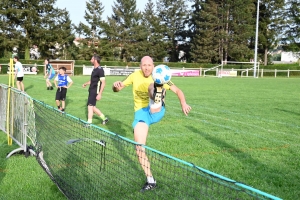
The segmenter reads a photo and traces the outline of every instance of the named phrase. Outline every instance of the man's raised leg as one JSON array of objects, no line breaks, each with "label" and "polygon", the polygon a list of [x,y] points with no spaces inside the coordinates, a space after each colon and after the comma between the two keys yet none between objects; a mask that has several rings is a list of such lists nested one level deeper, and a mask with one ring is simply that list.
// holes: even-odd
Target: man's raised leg
[{"label": "man's raised leg", "polygon": [[148,93],[150,100],[150,109],[151,113],[161,112],[161,108],[164,102],[165,90],[163,87],[163,85],[159,85],[155,83],[151,83],[148,88]]},{"label": "man's raised leg", "polygon": [[[137,145],[136,148],[136,154],[137,152],[139,162],[147,178],[147,181],[141,190],[141,192],[145,192],[143,191],[154,189],[156,186],[156,182],[153,177],[151,171],[150,167],[150,163],[146,154],[145,149],[145,148],[140,145]],[[148,133],[149,128],[147,124],[143,122],[138,122],[134,129],[134,139],[137,143],[145,145]]]}]

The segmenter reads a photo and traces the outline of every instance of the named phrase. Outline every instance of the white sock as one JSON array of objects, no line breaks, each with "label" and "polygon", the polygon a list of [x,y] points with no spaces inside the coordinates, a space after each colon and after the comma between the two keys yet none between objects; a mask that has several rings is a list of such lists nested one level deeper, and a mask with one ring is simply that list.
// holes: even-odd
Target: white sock
[{"label": "white sock", "polygon": [[153,177],[154,176],[148,176],[147,178],[147,182],[150,183],[156,183],[156,182]]},{"label": "white sock", "polygon": [[149,106],[154,109],[156,109],[162,106],[162,103],[161,102],[157,103],[155,103],[150,97],[149,99]]}]

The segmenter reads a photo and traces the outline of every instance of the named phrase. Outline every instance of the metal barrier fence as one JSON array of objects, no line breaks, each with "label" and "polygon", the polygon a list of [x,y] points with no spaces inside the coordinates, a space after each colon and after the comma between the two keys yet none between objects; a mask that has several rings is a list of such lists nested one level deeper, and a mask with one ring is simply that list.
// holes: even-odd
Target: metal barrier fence
[{"label": "metal barrier fence", "polygon": [[24,151],[26,156],[30,153],[34,154],[34,152],[27,147],[30,145],[35,145],[36,138],[35,131],[34,112],[32,99],[29,96],[14,88],[1,84],[0,87],[0,128],[3,132],[7,133],[14,142],[20,146],[8,154],[7,158],[13,154],[19,151]]}]

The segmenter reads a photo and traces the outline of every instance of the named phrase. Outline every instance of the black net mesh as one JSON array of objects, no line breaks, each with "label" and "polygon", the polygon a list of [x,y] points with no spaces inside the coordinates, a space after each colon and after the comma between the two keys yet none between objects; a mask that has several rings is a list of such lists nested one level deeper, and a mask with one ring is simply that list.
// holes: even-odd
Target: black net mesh
[{"label": "black net mesh", "polygon": [[40,164],[68,199],[169,199],[270,199],[263,195],[241,186],[235,182],[221,178],[198,167],[146,147],[146,152],[151,164],[151,169],[156,179],[157,187],[153,191],[139,192],[146,180],[146,179],[137,157],[135,143],[127,139],[95,126],[88,126],[79,119],[61,112],[38,101],[34,101],[36,137],[36,143],[35,147],[37,154],[37,159]]}]

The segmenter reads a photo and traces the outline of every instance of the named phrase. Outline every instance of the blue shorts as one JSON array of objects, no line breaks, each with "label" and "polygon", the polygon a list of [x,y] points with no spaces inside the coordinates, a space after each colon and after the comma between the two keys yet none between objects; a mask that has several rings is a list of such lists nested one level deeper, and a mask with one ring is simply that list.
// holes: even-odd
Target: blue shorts
[{"label": "blue shorts", "polygon": [[165,107],[163,106],[161,107],[161,111],[153,114],[150,111],[150,106],[146,107],[136,111],[134,115],[134,120],[132,124],[132,127],[135,128],[136,124],[139,122],[143,122],[147,124],[148,126],[155,123],[159,122],[163,117],[165,113]]},{"label": "blue shorts", "polygon": [[50,74],[52,75],[48,76],[49,81],[50,80],[54,78],[55,76],[55,74]]}]

